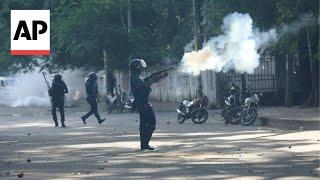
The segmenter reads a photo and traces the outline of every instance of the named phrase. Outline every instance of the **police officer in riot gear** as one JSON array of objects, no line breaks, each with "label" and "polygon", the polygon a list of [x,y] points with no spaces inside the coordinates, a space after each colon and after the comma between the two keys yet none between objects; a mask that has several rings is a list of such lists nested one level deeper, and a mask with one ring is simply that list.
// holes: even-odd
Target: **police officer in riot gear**
[{"label": "police officer in riot gear", "polygon": [[56,112],[57,107],[59,111],[61,116],[61,121],[62,127],[66,127],[65,124],[64,104],[64,98],[65,93],[68,93],[68,89],[65,83],[62,79],[62,76],[58,73],[54,75],[54,80],[53,78],[52,84],[49,90],[49,95],[51,96],[52,108],[52,114],[55,125],[57,128],[58,124]]},{"label": "police officer in riot gear", "polygon": [[85,87],[87,95],[87,102],[89,103],[91,110],[85,115],[81,117],[83,124],[87,125],[86,124],[86,119],[93,114],[94,114],[99,124],[101,124],[107,119],[105,118],[100,118],[97,107],[97,102],[99,102],[98,92],[97,79],[98,78],[96,73],[93,72],[89,74],[88,78],[85,83]]},{"label": "police officer in riot gear", "polygon": [[151,91],[151,84],[148,84],[150,83],[144,81],[144,79],[140,78],[142,68],[146,68],[147,66],[144,60],[140,59],[134,59],[129,64],[131,72],[131,79],[130,77],[131,88],[134,98],[134,105],[137,109],[139,113],[140,117],[140,123],[139,127],[140,135],[140,143],[141,150],[154,150],[154,148],[150,146],[149,145],[150,140],[155,129],[156,122],[155,115],[155,114],[151,105],[149,102],[149,95]]}]

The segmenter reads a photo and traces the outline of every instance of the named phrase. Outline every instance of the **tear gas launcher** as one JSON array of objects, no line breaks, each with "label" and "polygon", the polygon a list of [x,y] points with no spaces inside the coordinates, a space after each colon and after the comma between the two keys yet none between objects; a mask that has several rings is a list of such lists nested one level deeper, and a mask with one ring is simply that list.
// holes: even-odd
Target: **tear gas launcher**
[{"label": "tear gas launcher", "polygon": [[168,71],[174,69],[175,67],[173,66],[168,68],[167,68],[153,73],[146,78],[144,80],[147,86],[151,86],[151,85],[160,81],[168,77]]},{"label": "tear gas launcher", "polygon": [[49,96],[51,97],[50,89],[50,85],[48,80],[47,80],[44,72],[42,72],[45,82],[46,83]]}]

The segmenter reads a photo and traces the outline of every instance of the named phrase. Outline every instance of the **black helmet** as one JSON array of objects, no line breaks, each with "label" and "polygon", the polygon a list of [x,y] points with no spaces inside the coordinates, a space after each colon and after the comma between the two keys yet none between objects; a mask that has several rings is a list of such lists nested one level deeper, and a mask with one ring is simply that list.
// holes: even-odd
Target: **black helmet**
[{"label": "black helmet", "polygon": [[88,78],[92,80],[96,80],[98,76],[97,75],[95,72],[91,72],[90,74],[89,72]]},{"label": "black helmet", "polygon": [[54,79],[61,79],[62,77],[62,75],[58,73],[54,73],[56,74],[53,74]]},{"label": "black helmet", "polygon": [[147,66],[146,62],[142,59],[132,59],[134,60],[130,61],[129,66],[131,71],[136,73],[140,73],[142,68],[146,68]]}]

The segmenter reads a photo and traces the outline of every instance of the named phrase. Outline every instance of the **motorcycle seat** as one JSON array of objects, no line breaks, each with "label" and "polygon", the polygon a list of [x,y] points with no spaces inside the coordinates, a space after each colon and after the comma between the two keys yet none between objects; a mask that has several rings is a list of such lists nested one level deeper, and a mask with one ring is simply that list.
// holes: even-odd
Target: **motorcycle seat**
[{"label": "motorcycle seat", "polygon": [[189,107],[193,105],[193,101],[183,100],[183,102],[182,102],[184,106]]}]

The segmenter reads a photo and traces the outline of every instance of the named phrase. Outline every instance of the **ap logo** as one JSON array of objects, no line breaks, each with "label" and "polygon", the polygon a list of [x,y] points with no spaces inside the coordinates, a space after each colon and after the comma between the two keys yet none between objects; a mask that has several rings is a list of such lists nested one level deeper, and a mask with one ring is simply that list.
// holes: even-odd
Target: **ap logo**
[{"label": "ap logo", "polygon": [[50,55],[50,10],[11,10],[11,55]]}]

